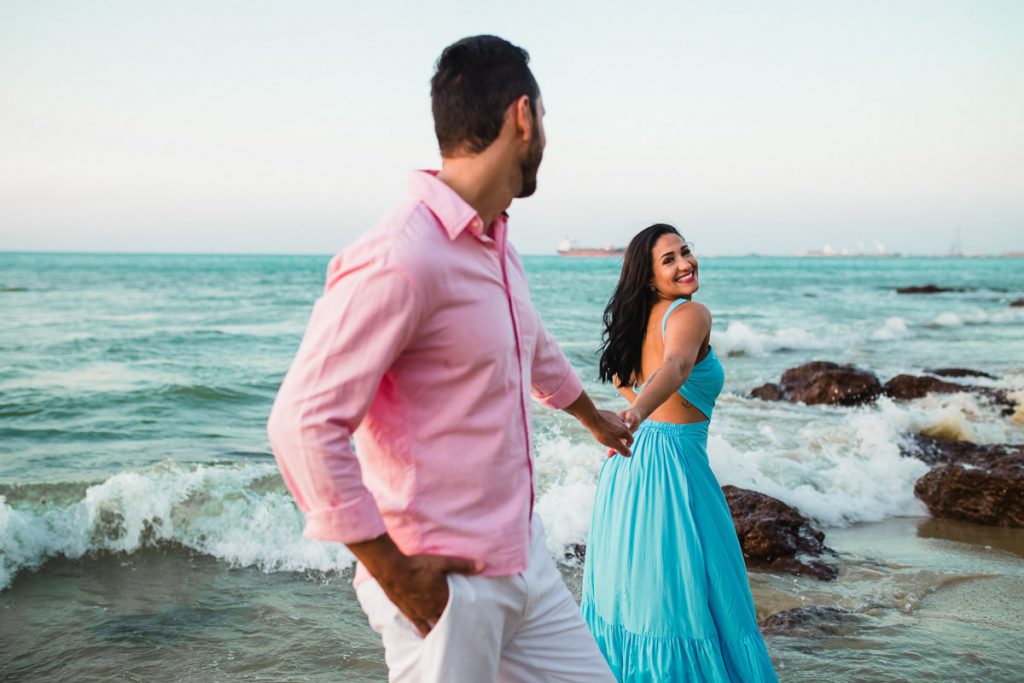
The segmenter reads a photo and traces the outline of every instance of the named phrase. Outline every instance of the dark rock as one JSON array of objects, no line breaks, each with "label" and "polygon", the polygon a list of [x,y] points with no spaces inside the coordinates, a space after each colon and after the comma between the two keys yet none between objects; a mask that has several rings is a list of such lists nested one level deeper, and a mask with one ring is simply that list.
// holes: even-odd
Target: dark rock
[{"label": "dark rock", "polygon": [[765,634],[780,635],[784,634],[793,635],[795,631],[808,635],[838,635],[848,632],[863,620],[862,616],[842,608],[814,605],[809,605],[772,614],[759,622],[760,631]]},{"label": "dark rock", "polygon": [[1003,390],[947,382],[933,377],[914,376],[902,374],[894,377],[887,382],[883,388],[885,395],[897,400],[908,400],[921,398],[930,393],[946,393],[969,392],[983,397],[999,408],[1002,415],[1007,416],[1012,415],[1016,408],[1016,402]]},{"label": "dark rock", "polygon": [[771,401],[778,401],[784,398],[781,388],[776,383],[767,383],[750,391],[750,397]]},{"label": "dark rock", "polygon": [[[835,553],[823,543],[825,534],[817,529],[793,507],[764,494],[732,486],[724,486],[722,490],[729,507],[744,556],[751,564],[764,566],[769,569],[800,575],[808,575],[821,580],[832,580],[837,576],[838,569],[834,562]],[[830,556],[829,560],[821,558],[826,554]]]},{"label": "dark rock", "polygon": [[922,286],[914,286],[899,288],[895,291],[899,294],[929,294],[949,292],[958,292],[965,291],[962,289],[939,287],[933,284],[929,284]]},{"label": "dark rock", "polygon": [[582,563],[585,560],[587,547],[585,544],[577,543],[572,543],[565,549],[563,560],[567,562],[578,562]]},{"label": "dark rock", "polygon": [[786,399],[791,402],[801,402],[808,404],[858,405],[872,401],[881,394],[882,388],[876,376],[871,372],[860,370],[851,365],[841,365],[825,361],[815,361],[785,371],[781,377],[779,385]]},{"label": "dark rock", "polygon": [[943,381],[934,377],[923,377],[901,374],[889,380],[883,387],[885,395],[898,400],[908,400],[921,398],[930,393],[954,393],[972,390],[971,387]]},{"label": "dark rock", "polygon": [[1017,406],[1016,401],[1010,398],[1006,391],[995,389],[979,387],[971,387],[972,391],[985,397],[995,405],[1001,409],[1001,415],[1005,417],[1011,416],[1015,413]]},{"label": "dark rock", "polygon": [[968,441],[943,439],[920,434],[915,434],[910,437],[910,443],[901,444],[901,455],[908,457],[914,457],[930,465],[958,462],[972,459],[977,451],[978,445]]},{"label": "dark rock", "polygon": [[939,369],[928,369],[924,371],[930,374],[945,377],[963,378],[964,377],[981,377],[991,379],[997,379],[996,376],[980,371],[962,368],[941,368]]},{"label": "dark rock", "polygon": [[923,501],[934,516],[988,525],[1024,528],[1024,453],[1017,450],[1013,452],[980,454],[969,461],[943,465],[934,468],[915,483],[915,495]]},{"label": "dark rock", "polygon": [[1012,307],[1024,307],[1024,298],[1020,299],[1018,299],[1013,301],[1009,304],[1011,308]]},{"label": "dark rock", "polygon": [[943,439],[919,434],[912,435],[909,442],[901,445],[901,454],[908,457],[915,457],[930,465],[957,463],[972,463],[977,460],[1017,453],[1024,456],[1024,445],[995,444],[989,445],[982,445],[967,441]]}]

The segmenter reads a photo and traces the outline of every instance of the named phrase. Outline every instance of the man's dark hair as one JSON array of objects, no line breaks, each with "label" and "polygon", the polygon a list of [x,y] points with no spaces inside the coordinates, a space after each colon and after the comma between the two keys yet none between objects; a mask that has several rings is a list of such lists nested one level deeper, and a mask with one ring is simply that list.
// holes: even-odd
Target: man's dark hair
[{"label": "man's dark hair", "polygon": [[431,82],[432,111],[441,154],[449,157],[460,151],[479,153],[488,147],[499,135],[507,107],[524,94],[529,97],[532,115],[536,116],[536,100],[539,95],[539,87],[528,66],[529,56],[526,51],[496,36],[481,35],[461,39],[445,48],[438,60]]}]

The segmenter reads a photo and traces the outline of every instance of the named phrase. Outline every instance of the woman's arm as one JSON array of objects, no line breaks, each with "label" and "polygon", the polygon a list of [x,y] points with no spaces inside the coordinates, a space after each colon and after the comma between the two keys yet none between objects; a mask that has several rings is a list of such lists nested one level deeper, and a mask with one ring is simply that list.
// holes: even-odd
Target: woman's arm
[{"label": "woman's arm", "polygon": [[664,354],[662,363],[648,378],[641,393],[636,395],[630,408],[620,413],[630,429],[635,430],[641,422],[678,391],[689,375],[696,361],[698,353],[711,328],[711,315],[707,308],[701,304],[692,302],[678,308],[669,315],[666,326],[664,341]]}]

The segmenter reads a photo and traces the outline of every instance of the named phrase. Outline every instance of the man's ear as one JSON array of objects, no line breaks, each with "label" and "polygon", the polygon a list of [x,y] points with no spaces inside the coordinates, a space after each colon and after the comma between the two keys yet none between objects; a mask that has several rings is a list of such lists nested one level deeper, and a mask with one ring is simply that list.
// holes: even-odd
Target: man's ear
[{"label": "man's ear", "polygon": [[532,137],[534,128],[533,123],[534,116],[531,105],[530,97],[526,95],[522,95],[513,103],[516,128],[516,137],[526,142],[530,141]]}]

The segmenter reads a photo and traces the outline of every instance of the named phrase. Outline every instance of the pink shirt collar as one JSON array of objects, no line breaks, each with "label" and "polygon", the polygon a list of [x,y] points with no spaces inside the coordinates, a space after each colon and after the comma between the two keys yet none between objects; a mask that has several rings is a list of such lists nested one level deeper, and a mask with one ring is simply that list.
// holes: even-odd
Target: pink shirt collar
[{"label": "pink shirt collar", "polygon": [[[454,241],[462,232],[467,230],[482,242],[491,242],[492,238],[485,234],[482,220],[476,211],[449,186],[437,178],[438,170],[419,170],[411,172],[409,179],[409,193],[424,203],[440,222],[450,239]],[[503,212],[495,221],[495,238],[503,234],[507,223],[507,215]]]}]

